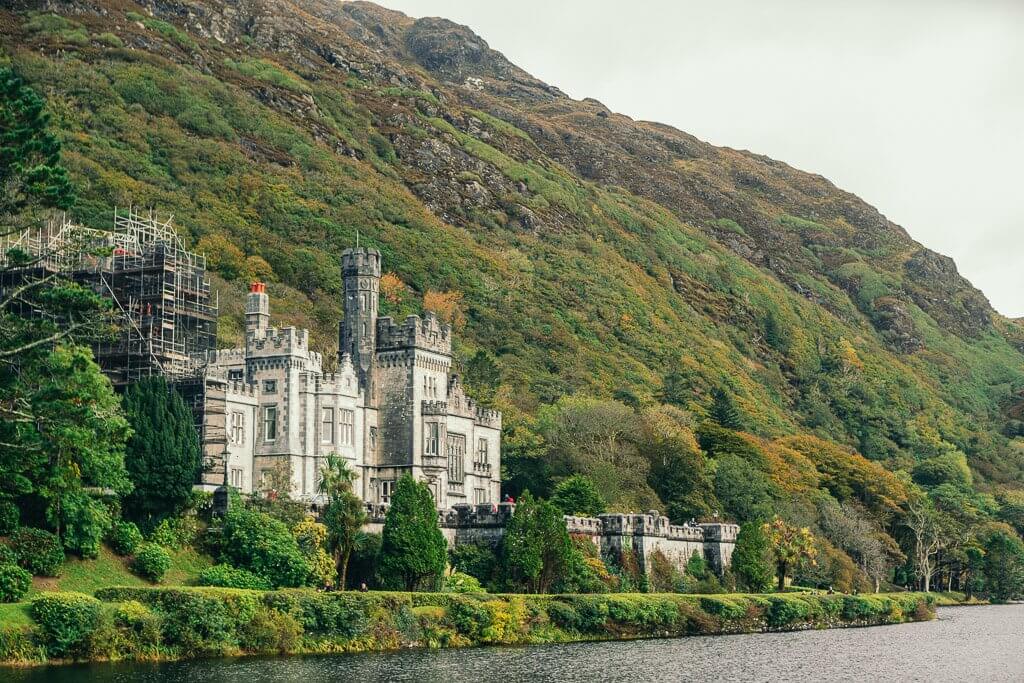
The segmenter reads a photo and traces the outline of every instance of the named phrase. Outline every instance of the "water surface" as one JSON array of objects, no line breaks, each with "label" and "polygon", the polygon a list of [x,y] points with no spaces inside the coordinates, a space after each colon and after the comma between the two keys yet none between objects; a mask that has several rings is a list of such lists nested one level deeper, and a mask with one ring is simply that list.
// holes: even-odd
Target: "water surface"
[{"label": "water surface", "polygon": [[124,683],[140,681],[159,683],[209,683],[285,681],[312,683],[331,681],[408,681],[418,683],[450,683],[578,681],[593,683],[608,681],[801,681],[1024,681],[1024,605],[939,608],[937,621],[883,627],[638,641],[589,643],[513,648],[486,648],[298,657],[201,660],[156,664],[104,664],[24,669],[0,669],[0,680],[15,683]]}]

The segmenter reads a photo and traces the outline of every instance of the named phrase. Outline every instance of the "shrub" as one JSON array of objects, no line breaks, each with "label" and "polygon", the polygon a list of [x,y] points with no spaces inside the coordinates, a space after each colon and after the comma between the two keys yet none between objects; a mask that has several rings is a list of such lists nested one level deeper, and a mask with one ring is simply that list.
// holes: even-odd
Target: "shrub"
[{"label": "shrub", "polygon": [[20,512],[17,506],[11,500],[0,500],[0,535],[8,535],[14,532],[18,527],[20,519]]},{"label": "shrub", "polygon": [[481,637],[484,630],[490,627],[492,623],[492,616],[490,611],[477,600],[469,597],[454,596],[448,607],[449,618],[459,632],[472,639],[477,639]]},{"label": "shrub", "polygon": [[699,602],[701,609],[710,614],[729,620],[742,618],[747,613],[747,606],[738,600],[719,596],[713,597],[702,597]]},{"label": "shrub", "polygon": [[150,541],[164,547],[179,550],[194,543],[197,532],[197,521],[193,515],[186,515],[181,517],[163,519],[155,528],[150,535]]},{"label": "shrub", "polygon": [[59,540],[56,535],[41,529],[25,527],[18,530],[10,537],[10,545],[17,557],[19,565],[37,576],[57,576],[64,561],[64,553]]},{"label": "shrub", "polygon": [[0,564],[18,564],[18,558],[17,554],[7,543],[0,541]]},{"label": "shrub", "polygon": [[134,523],[122,520],[116,520],[112,524],[107,534],[107,542],[116,553],[123,556],[132,555],[137,550],[144,540],[142,535],[138,528]]},{"label": "shrub", "polygon": [[32,576],[28,571],[14,564],[0,564],[0,602],[9,603],[20,601],[28,591],[31,585]]},{"label": "shrub", "polygon": [[812,614],[811,606],[806,602],[798,598],[789,596],[773,596],[769,598],[770,606],[767,612],[767,619],[770,626],[775,627],[783,627],[808,618]]},{"label": "shrub", "polygon": [[296,587],[304,585],[310,576],[310,568],[297,542],[286,525],[264,513],[245,509],[232,508],[225,518],[222,536],[222,550],[224,559],[234,566],[246,569],[264,578],[274,587]]},{"label": "shrub", "polygon": [[241,626],[239,635],[240,645],[247,650],[262,653],[283,653],[295,650],[300,642],[302,631],[302,627],[292,615],[273,609],[262,608],[257,610],[253,617]]},{"label": "shrub", "polygon": [[233,567],[222,563],[203,570],[198,577],[198,585],[205,586],[259,590],[267,590],[271,588],[270,583],[264,578],[249,571]]},{"label": "shrub", "polygon": [[47,654],[52,657],[74,656],[81,654],[89,636],[99,623],[101,612],[101,603],[96,598],[79,593],[67,592],[41,595],[32,601],[30,612],[40,629]]},{"label": "shrub", "polygon": [[465,593],[479,593],[486,592],[481,586],[479,581],[473,576],[460,572],[455,572],[445,577],[443,588],[444,592]]},{"label": "shrub", "polygon": [[151,649],[159,647],[161,634],[161,618],[140,602],[134,600],[130,600],[121,604],[115,609],[113,617],[114,625],[123,631],[137,650]]},{"label": "shrub", "polygon": [[564,630],[571,631],[575,631],[579,630],[579,615],[573,607],[560,601],[553,601],[547,605],[546,610],[549,618],[553,624]]},{"label": "shrub", "polygon": [[153,582],[158,582],[170,567],[172,558],[166,549],[156,543],[145,543],[137,552],[132,564],[133,571],[139,575]]}]

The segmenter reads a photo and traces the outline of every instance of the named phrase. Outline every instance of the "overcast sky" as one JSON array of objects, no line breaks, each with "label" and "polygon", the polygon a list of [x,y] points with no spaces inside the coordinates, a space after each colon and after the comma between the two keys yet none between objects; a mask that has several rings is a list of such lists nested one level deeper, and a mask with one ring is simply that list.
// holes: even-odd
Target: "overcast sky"
[{"label": "overcast sky", "polygon": [[631,0],[520,0],[499,2],[462,0],[377,0],[412,17],[441,16],[469,26],[518,66],[576,98],[592,97],[633,118],[665,122],[714,144],[755,151],[822,175],[875,206],[926,246],[953,257],[964,275],[983,291],[1002,314],[1024,316],[1024,172],[1024,0]]}]

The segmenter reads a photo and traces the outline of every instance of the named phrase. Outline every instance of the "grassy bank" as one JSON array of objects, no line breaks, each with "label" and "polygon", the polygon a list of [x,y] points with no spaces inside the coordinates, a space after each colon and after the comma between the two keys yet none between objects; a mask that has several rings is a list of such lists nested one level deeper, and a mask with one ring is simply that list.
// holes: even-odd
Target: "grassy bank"
[{"label": "grassy bank", "polygon": [[149,588],[127,587],[101,589],[95,597],[73,593],[41,594],[28,603],[4,606],[0,618],[0,662],[35,663],[58,660],[167,659],[203,656],[344,652],[423,647],[460,647],[489,644],[525,644],[737,633],[890,624],[934,618],[934,597],[911,593],[851,596],[795,594],[749,595],[612,594],[608,595],[473,595],[442,593],[322,593],[306,589],[260,591],[208,588]]}]

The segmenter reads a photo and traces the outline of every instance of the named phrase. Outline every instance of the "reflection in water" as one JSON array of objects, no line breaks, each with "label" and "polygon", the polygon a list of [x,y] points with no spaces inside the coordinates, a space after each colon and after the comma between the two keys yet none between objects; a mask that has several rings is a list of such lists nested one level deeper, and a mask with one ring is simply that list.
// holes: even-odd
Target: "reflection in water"
[{"label": "reflection in water", "polygon": [[247,658],[232,660],[201,660],[161,664],[116,664],[0,670],[0,680],[21,683],[115,683],[141,681],[160,683],[199,683],[285,681],[412,681],[416,683],[587,681],[627,681],[634,683],[669,680],[806,681],[856,680],[985,681],[1024,680],[1024,605],[942,608],[937,621],[876,628],[618,642],[588,643],[517,648],[494,648],[275,658]]}]

